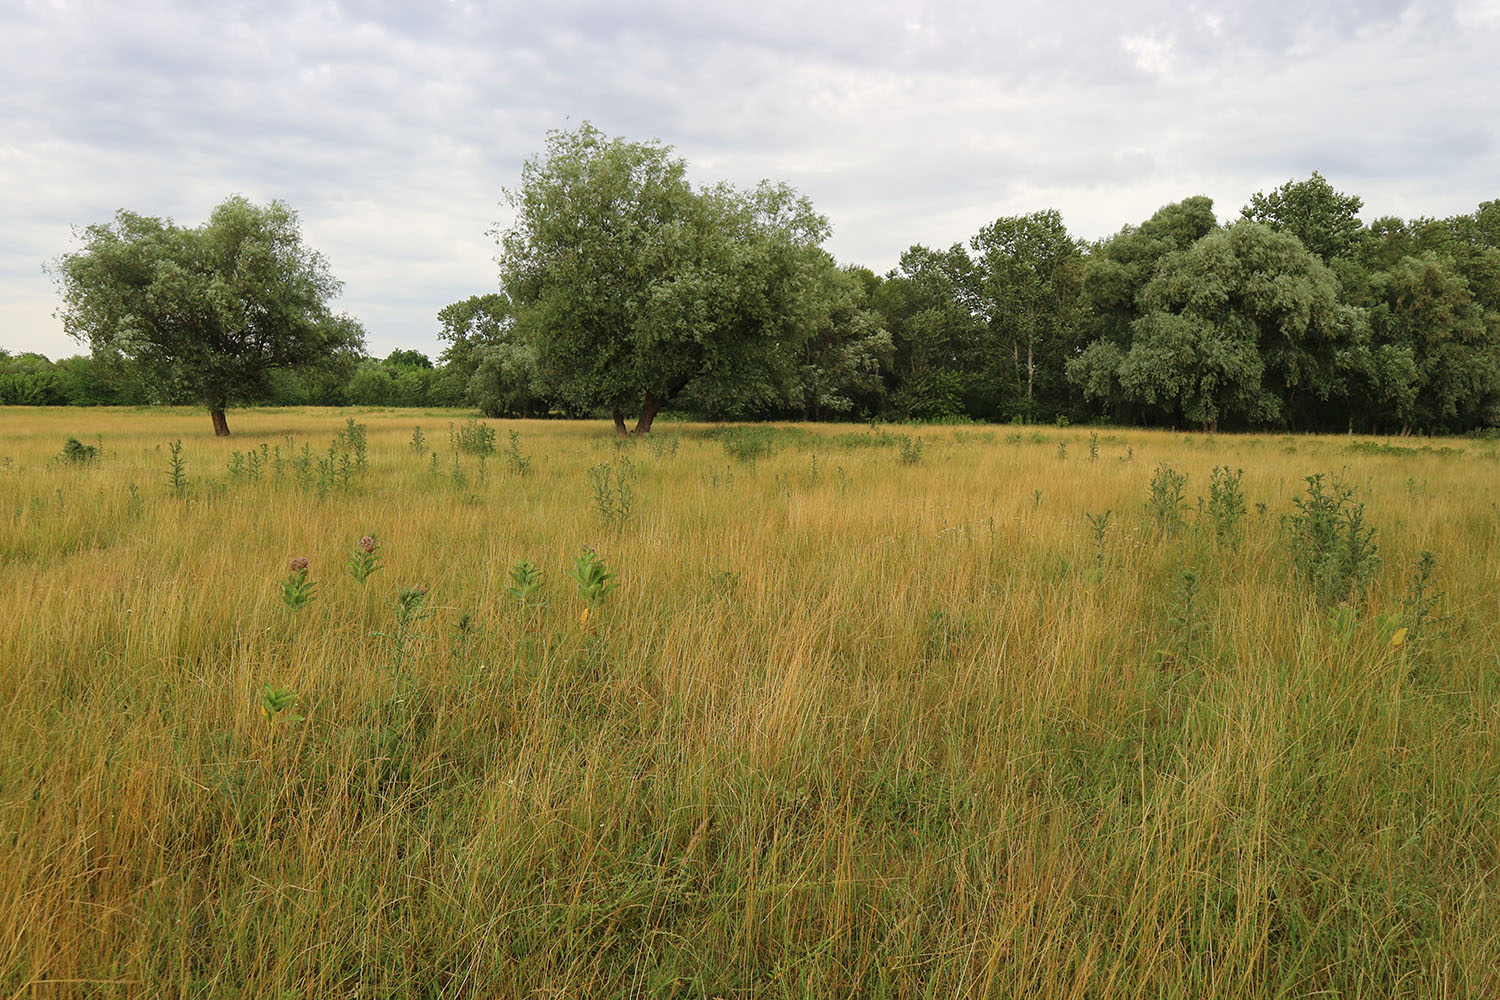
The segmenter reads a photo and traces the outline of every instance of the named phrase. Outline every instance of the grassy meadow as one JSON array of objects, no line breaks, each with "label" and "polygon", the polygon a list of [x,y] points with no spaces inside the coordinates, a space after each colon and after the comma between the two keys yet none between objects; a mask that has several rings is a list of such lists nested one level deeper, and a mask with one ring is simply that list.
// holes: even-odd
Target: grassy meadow
[{"label": "grassy meadow", "polygon": [[[483,421],[464,432],[488,456],[456,448],[467,412],[237,410],[219,441],[201,410],[0,409],[0,1000],[61,997],[871,997],[1494,997],[1500,994],[1500,457],[1495,442],[1216,435],[1083,428],[815,426],[737,429],[660,423],[649,441],[617,444],[608,423]],[[1351,488],[1321,571],[1295,518],[1314,473]],[[588,611],[570,571],[589,545],[619,584]],[[360,584],[346,566],[364,535],[377,539],[379,566]],[[527,607],[506,589],[523,559],[544,574]],[[305,557],[312,599],[295,611],[283,598]],[[1187,477],[1177,502],[1161,464]],[[61,457],[68,437],[101,454]]]}]

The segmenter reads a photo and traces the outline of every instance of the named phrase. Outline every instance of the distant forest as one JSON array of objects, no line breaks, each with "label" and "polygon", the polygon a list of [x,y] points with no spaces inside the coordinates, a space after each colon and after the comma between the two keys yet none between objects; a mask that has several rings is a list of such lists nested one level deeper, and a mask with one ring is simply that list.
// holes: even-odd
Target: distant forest
[{"label": "distant forest", "polygon": [[[1071,237],[1057,211],[997,219],[965,242],[940,250],[914,244],[884,276],[857,266],[841,266],[818,293],[826,299],[779,363],[763,368],[752,392],[716,384],[685,389],[669,409],[709,419],[1097,422],[1188,428],[1380,433],[1459,433],[1500,425],[1500,201],[1487,201],[1469,215],[1360,223],[1361,198],[1337,191],[1317,173],[1252,197],[1234,222],[1221,226],[1207,197],[1187,197],[1095,244]],[[348,353],[315,370],[274,372],[261,403],[272,405],[474,406],[490,416],[587,416],[565,406],[511,322],[510,300],[498,291],[449,305],[436,317],[445,349],[437,360],[407,349],[380,360]],[[0,351],[0,404],[91,406],[166,402],[128,361],[103,355],[60,359]]]}]

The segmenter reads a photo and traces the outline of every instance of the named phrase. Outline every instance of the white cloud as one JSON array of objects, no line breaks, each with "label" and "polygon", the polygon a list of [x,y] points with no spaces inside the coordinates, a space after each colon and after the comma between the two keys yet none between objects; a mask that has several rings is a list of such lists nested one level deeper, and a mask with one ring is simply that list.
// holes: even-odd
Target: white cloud
[{"label": "white cloud", "polygon": [[10,6],[0,17],[0,219],[0,346],[59,354],[76,350],[49,316],[56,296],[39,265],[68,247],[68,225],[104,221],[119,207],[196,222],[229,193],[286,200],[301,212],[305,235],[346,283],[340,305],[365,321],[375,354],[406,345],[435,352],[435,311],[449,301],[495,287],[494,244],[484,233],[504,212],[500,195],[552,129],[590,119],[610,133],[673,142],[698,180],[783,178],[807,192],[835,226],[830,248],[840,259],[887,269],[913,241],[946,246],[999,216],[1057,207],[1077,234],[1096,239],[1189,194],[1210,194],[1226,218],[1254,193],[1319,168],[1341,189],[1362,194],[1370,214],[1455,214],[1495,196],[1499,23],[1496,0],[1447,6],[1386,1],[1318,8],[1237,0],[1188,7],[1160,0],[1105,6],[1079,1],[990,4],[972,0],[806,5],[785,0],[710,5],[668,0],[626,6],[575,1],[542,8],[511,3],[426,5],[378,2],[199,5],[158,1]]}]

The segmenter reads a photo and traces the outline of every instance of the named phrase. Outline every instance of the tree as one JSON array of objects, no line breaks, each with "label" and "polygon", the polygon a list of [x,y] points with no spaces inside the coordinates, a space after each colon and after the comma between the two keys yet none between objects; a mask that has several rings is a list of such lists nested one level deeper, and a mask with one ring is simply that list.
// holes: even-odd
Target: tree
[{"label": "tree", "polygon": [[872,415],[879,412],[885,396],[884,374],[891,370],[894,347],[890,333],[882,327],[880,316],[868,308],[869,291],[879,286],[880,279],[865,268],[826,269],[824,293],[830,301],[824,319],[804,345],[796,378],[789,400],[805,420],[820,420],[831,416]]},{"label": "tree", "polygon": [[1015,390],[1012,370],[1005,363],[998,345],[988,334],[977,309],[975,264],[962,244],[955,244],[943,252],[915,244],[902,253],[898,270],[892,271],[873,293],[872,302],[891,334],[894,348],[890,405],[897,415],[908,418],[937,419],[966,416],[995,420],[1006,414]]},{"label": "tree", "polygon": [[662,406],[692,385],[696,396],[714,399],[725,393],[776,400],[790,383],[800,345],[817,325],[813,273],[829,261],[819,246],[828,233],[827,222],[788,186],[765,183],[746,193],[721,184],[696,192],[685,178],[685,164],[665,145],[609,139],[587,122],[575,131],[549,132],[547,153],[525,163],[519,188],[507,193],[516,221],[499,235],[502,282],[520,340],[535,347],[542,381],[566,407],[611,411],[618,433],[626,434],[625,413],[639,413],[636,433],[646,433]]},{"label": "tree", "polygon": [[970,242],[977,256],[980,309],[988,320],[992,335],[1009,346],[1017,382],[1024,385],[1023,415],[1028,419],[1037,418],[1037,384],[1039,376],[1051,382],[1059,374],[1077,339],[1083,269],[1082,244],[1070,236],[1058,211],[1049,210],[1024,216],[1000,218],[980,231]]},{"label": "tree", "polygon": [[1327,400],[1337,384],[1334,368],[1342,334],[1346,332],[1333,273],[1289,234],[1277,233],[1258,223],[1241,222],[1205,236],[1186,250],[1166,256],[1140,297],[1145,313],[1134,323],[1132,345],[1121,361],[1118,376],[1125,391],[1141,402],[1168,407],[1187,420],[1213,430],[1225,416],[1261,423],[1282,417],[1284,405],[1301,391]]},{"label": "tree", "polygon": [[112,223],[89,226],[82,234],[83,248],[58,257],[50,266],[64,298],[60,314],[66,331],[100,356],[118,356],[138,367],[163,401],[194,401],[209,407],[216,435],[228,435],[226,411],[231,405],[264,398],[271,390],[271,374],[280,370],[317,368],[361,347],[364,332],[350,316],[330,314],[326,303],[341,290],[322,256],[303,244],[295,212],[278,200],[260,207],[237,195],[217,206],[205,224],[191,228],[121,210]]},{"label": "tree", "polygon": [[433,363],[424,353],[410,349],[396,349],[382,362],[387,368],[433,370]]},{"label": "tree", "polygon": [[503,294],[491,293],[453,303],[439,311],[439,338],[449,343],[443,354],[445,379],[451,379],[462,386],[462,397],[490,417],[527,416],[547,410],[545,393],[541,384],[535,347],[522,340],[512,318],[509,300]]},{"label": "tree", "polygon": [[1097,245],[1084,261],[1083,298],[1094,339],[1065,365],[1068,380],[1081,388],[1085,399],[1102,404],[1119,420],[1128,412],[1130,399],[1118,380],[1120,365],[1132,344],[1134,325],[1145,310],[1139,299],[1162,260],[1172,253],[1186,249],[1218,227],[1210,197],[1196,196],[1164,206],[1139,226],[1129,226]]},{"label": "tree", "polygon": [[1493,421],[1500,392],[1500,316],[1483,308],[1454,264],[1430,251],[1419,256],[1404,258],[1375,279],[1376,304],[1369,314],[1376,344],[1391,357],[1409,359],[1410,376],[1391,391],[1394,412],[1407,431],[1414,423],[1432,429],[1463,429]]},{"label": "tree", "polygon": [[1302,181],[1290,180],[1269,194],[1257,192],[1241,212],[1243,219],[1269,225],[1273,230],[1288,232],[1297,237],[1308,250],[1327,263],[1337,258],[1351,258],[1358,252],[1362,229],[1358,213],[1363,204],[1361,197],[1336,191],[1320,173],[1314,171],[1309,179]]}]

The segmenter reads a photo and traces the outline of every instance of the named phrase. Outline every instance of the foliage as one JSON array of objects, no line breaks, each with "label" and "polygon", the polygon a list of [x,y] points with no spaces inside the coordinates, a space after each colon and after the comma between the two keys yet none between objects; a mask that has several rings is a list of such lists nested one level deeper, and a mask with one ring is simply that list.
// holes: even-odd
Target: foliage
[{"label": "foliage", "polygon": [[1366,524],[1363,504],[1355,501],[1353,488],[1336,481],[1326,484],[1323,473],[1305,477],[1307,488],[1303,495],[1292,500],[1297,510],[1286,518],[1292,552],[1298,574],[1310,585],[1317,596],[1328,603],[1353,602],[1360,600],[1371,584],[1379,564],[1378,549],[1374,541],[1375,528]]},{"label": "foliage", "polygon": [[577,585],[580,599],[588,606],[597,608],[603,601],[607,594],[618,586],[615,575],[607,571],[605,563],[592,548],[585,546],[575,559],[571,574]]},{"label": "foliage", "polygon": [[363,585],[373,573],[381,567],[380,548],[379,543],[373,533],[361,537],[355,544],[348,557],[347,568],[355,581]]},{"label": "foliage", "polygon": [[173,497],[182,498],[186,497],[187,487],[186,461],[182,456],[182,441],[179,439],[169,444],[169,457],[168,474],[166,484]]},{"label": "foliage", "polygon": [[595,465],[589,469],[589,480],[594,506],[602,521],[608,526],[621,527],[632,517],[635,503],[635,483],[637,472],[634,465],[627,456],[621,455],[616,460]]},{"label": "foliage", "polygon": [[921,463],[925,443],[921,437],[901,435],[899,439],[899,455],[901,463],[907,465],[916,465]]},{"label": "foliage", "polygon": [[1212,521],[1217,538],[1221,541],[1232,541],[1237,539],[1243,519],[1247,512],[1246,501],[1242,485],[1243,468],[1232,471],[1228,468],[1215,466],[1211,472],[1207,509],[1207,513]]},{"label": "foliage", "polygon": [[1245,220],[1266,224],[1276,231],[1284,231],[1296,236],[1305,248],[1325,262],[1341,257],[1353,257],[1358,250],[1363,228],[1358,215],[1363,203],[1360,197],[1335,191],[1331,185],[1316,169],[1306,181],[1290,180],[1268,194],[1256,192],[1240,213]]},{"label": "foliage", "polygon": [[295,612],[301,610],[315,598],[316,584],[309,579],[308,560],[304,557],[298,557],[291,560],[288,575],[281,580],[280,587],[282,600],[286,607]]},{"label": "foliage", "polygon": [[472,418],[465,423],[456,427],[450,424],[450,442],[457,452],[478,456],[493,455],[496,451],[496,432],[494,427],[481,423],[477,418]]},{"label": "foliage", "polygon": [[750,193],[719,185],[695,191],[686,179],[686,165],[661,144],[609,139],[587,122],[574,131],[549,132],[546,154],[526,161],[519,187],[506,193],[516,221],[498,234],[502,279],[519,341],[534,348],[541,378],[558,400],[580,411],[613,410],[623,432],[625,412],[641,414],[637,431],[647,431],[657,410],[691,385],[710,403],[729,393],[741,399],[776,399],[789,381],[789,351],[806,338],[822,307],[808,292],[812,275],[833,265],[819,246],[829,229],[807,200],[784,185],[763,184]]},{"label": "foliage", "polygon": [[261,715],[272,725],[305,721],[303,716],[288,712],[282,715],[296,700],[295,692],[266,683],[259,691],[258,698]]},{"label": "foliage", "polygon": [[362,345],[363,334],[355,320],[330,313],[326,304],[341,290],[323,257],[303,244],[295,211],[276,200],[261,208],[236,195],[219,205],[203,225],[191,228],[121,210],[112,223],[88,226],[82,233],[83,248],[59,257],[50,266],[64,296],[61,315],[66,332],[90,346],[95,355],[127,359],[142,369],[148,385],[166,401],[190,400],[210,407],[218,434],[228,434],[223,412],[231,405],[255,401],[269,395],[272,371],[325,366]]},{"label": "foliage", "polygon": [[85,445],[75,438],[70,437],[66,441],[61,454],[61,459],[66,462],[76,464],[86,464],[94,461],[99,457],[100,449],[97,445]]},{"label": "foliage", "polygon": [[1188,477],[1185,473],[1176,472],[1168,463],[1162,462],[1154,471],[1149,484],[1147,510],[1157,527],[1169,533],[1174,533],[1183,525],[1184,492]]},{"label": "foliage", "polygon": [[543,572],[530,561],[522,561],[512,566],[509,571],[509,581],[506,586],[506,593],[514,599],[524,613],[530,613],[541,605],[535,595],[543,583]]},{"label": "foliage", "polygon": [[531,462],[530,456],[522,454],[520,450],[520,433],[514,430],[509,430],[509,450],[507,454],[507,462],[513,473],[517,475],[527,475]]}]

